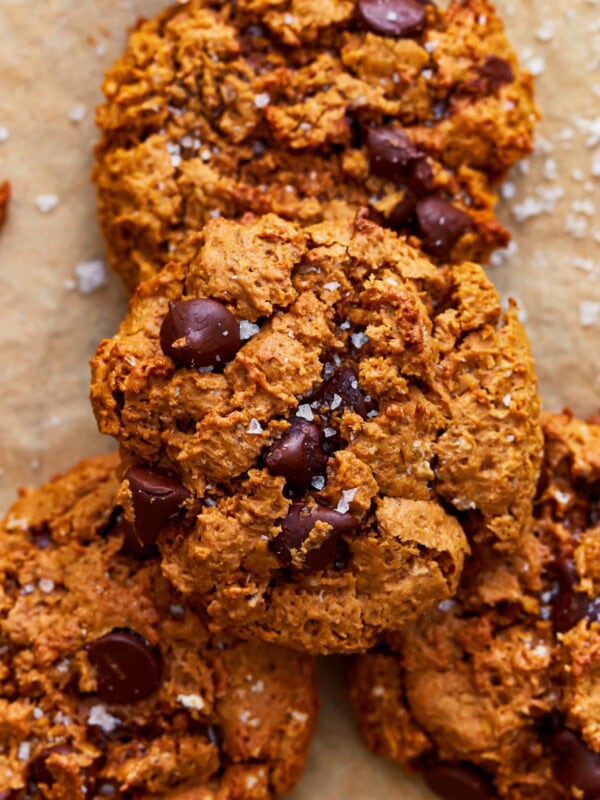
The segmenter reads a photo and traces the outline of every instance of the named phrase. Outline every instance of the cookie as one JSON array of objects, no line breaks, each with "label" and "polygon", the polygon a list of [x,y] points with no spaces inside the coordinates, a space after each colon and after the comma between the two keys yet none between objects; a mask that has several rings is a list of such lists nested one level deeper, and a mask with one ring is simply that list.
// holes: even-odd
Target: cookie
[{"label": "cookie", "polygon": [[533,529],[523,538],[522,547],[509,558],[488,558],[482,550],[466,569],[458,595],[398,635],[389,637],[385,646],[356,660],[351,683],[351,695],[358,712],[361,730],[371,750],[421,772],[429,786],[446,800],[489,800],[493,798],[563,800],[574,797],[587,800],[600,796],[600,714],[597,701],[600,664],[600,585],[598,563],[600,540],[600,426],[579,421],[566,414],[544,416],[545,456]]},{"label": "cookie", "polygon": [[7,216],[9,203],[11,195],[11,185],[9,181],[5,180],[0,182],[0,228],[4,225]]},{"label": "cookie", "polygon": [[0,668],[0,797],[12,800],[81,800],[93,798],[200,800],[267,799],[289,789],[299,777],[313,729],[317,705],[312,661],[309,657],[261,643],[254,645],[210,634],[201,615],[167,583],[152,552],[143,550],[116,505],[116,456],[101,456],[84,462],[37,490],[24,491],[0,526],[0,622],[2,657]]},{"label": "cookie", "polygon": [[445,12],[429,0],[242,0],[193,0],[177,5],[138,25],[123,56],[107,73],[104,85],[106,100],[96,115],[101,132],[94,175],[100,220],[108,242],[109,261],[130,289],[162,268],[174,246],[213,217],[237,218],[249,211],[258,215],[270,212],[306,224],[353,214],[356,207],[369,205],[386,224],[414,238],[427,252],[443,261],[486,260],[493,249],[506,245],[510,236],[494,216],[495,184],[517,160],[531,151],[536,112],[531,76],[521,69],[492,4],[486,0],[453,1]]},{"label": "cookie", "polygon": [[[92,363],[92,401],[101,432],[115,436],[122,445],[125,479],[120,498],[127,515],[149,542],[159,539],[165,573],[181,591],[200,595],[214,624],[314,652],[357,651],[374,643],[380,634],[454,593],[470,541],[490,541],[510,549],[529,524],[541,453],[536,385],[528,343],[514,307],[503,318],[496,293],[481,267],[468,263],[440,269],[394,233],[371,222],[363,209],[352,222],[322,223],[305,229],[272,215],[235,222],[217,218],[190,239],[166,269],[139,287],[116,337],[102,342]],[[165,524],[178,507],[179,520]],[[157,522],[158,505],[168,502]]]}]

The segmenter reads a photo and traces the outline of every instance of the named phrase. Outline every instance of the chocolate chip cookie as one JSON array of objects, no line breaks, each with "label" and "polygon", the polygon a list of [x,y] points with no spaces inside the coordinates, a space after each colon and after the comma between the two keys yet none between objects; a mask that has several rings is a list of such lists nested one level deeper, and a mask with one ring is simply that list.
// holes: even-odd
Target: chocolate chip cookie
[{"label": "chocolate chip cookie", "polygon": [[315,652],[357,651],[374,643],[382,631],[397,626],[455,592],[469,540],[511,547],[528,527],[541,454],[536,385],[528,342],[513,307],[503,318],[495,290],[479,266],[468,263],[440,269],[392,231],[372,223],[363,209],[353,222],[325,222],[306,229],[273,215],[236,221],[217,219],[191,237],[166,269],[140,286],[116,337],[102,342],[93,361],[92,402],[101,431],[116,437],[122,445],[124,480],[120,503],[146,545],[159,541],[165,573],[181,591],[200,596],[214,624]]},{"label": "chocolate chip cookie", "polygon": [[309,657],[264,644],[253,645],[209,633],[201,615],[164,580],[154,553],[143,548],[115,503],[118,483],[114,475],[117,457],[104,456],[86,461],[38,490],[24,491],[0,526],[0,796],[5,800],[82,800],[92,798],[200,800],[268,800],[291,788],[301,772],[315,720],[316,698],[312,661]]},{"label": "chocolate chip cookie", "polygon": [[511,558],[491,558],[482,549],[465,569],[458,595],[398,635],[391,636],[380,650],[357,659],[350,693],[358,711],[361,730],[370,748],[408,768],[421,771],[430,787],[447,800],[489,800],[493,798],[563,800],[574,798],[589,800],[600,796],[600,714],[597,701],[600,664],[600,576],[598,555],[600,546],[600,426],[579,421],[566,414],[544,416],[545,459],[538,493],[535,524]]},{"label": "chocolate chip cookie", "polygon": [[537,116],[530,75],[521,69],[489,0],[453,1],[445,11],[424,0],[193,0],[177,5],[138,25],[123,56],[107,73],[104,88],[106,101],[96,116],[102,132],[95,171],[100,220],[109,245],[109,260],[130,290],[163,266],[172,248],[214,216],[237,218],[247,211],[259,214],[270,212],[306,224],[351,214],[358,206],[370,205],[384,223],[412,237],[430,254],[441,260],[486,260],[492,250],[507,243],[509,235],[494,216],[495,185],[512,164],[532,149],[532,132]]}]

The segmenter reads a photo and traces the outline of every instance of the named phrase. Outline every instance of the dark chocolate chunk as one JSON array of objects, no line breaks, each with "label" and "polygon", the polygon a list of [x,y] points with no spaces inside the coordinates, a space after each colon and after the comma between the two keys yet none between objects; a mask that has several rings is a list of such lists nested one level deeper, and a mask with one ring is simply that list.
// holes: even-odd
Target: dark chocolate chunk
[{"label": "dark chocolate chunk", "polygon": [[121,630],[114,630],[87,646],[88,658],[95,670],[97,682],[97,694],[106,703],[126,704],[138,702],[150,696],[159,687],[161,672],[160,659],[147,641],[133,631]]},{"label": "dark chocolate chunk", "polygon": [[159,470],[137,466],[129,467],[124,478],[129,482],[135,519],[135,534],[141,547],[152,545],[156,540],[160,530],[171,516],[175,513],[189,496],[189,492],[175,479]]},{"label": "dark chocolate chunk", "polygon": [[436,197],[429,197],[417,203],[416,212],[417,226],[425,251],[441,259],[449,258],[453,247],[470,225],[470,218],[466,213],[442,198]]},{"label": "dark chocolate chunk", "polygon": [[358,527],[358,522],[351,513],[341,513],[320,504],[308,509],[302,501],[292,504],[288,513],[282,523],[282,530],[272,543],[273,551],[284,566],[292,566],[292,551],[300,549],[317,522],[324,522],[331,526],[331,530],[326,540],[318,547],[307,551],[304,561],[305,569],[313,571],[323,570],[332,567],[336,560],[338,540],[340,536],[350,534]]},{"label": "dark chocolate chunk", "polygon": [[468,765],[461,764],[441,763],[424,772],[424,779],[429,788],[445,800],[491,800],[495,795],[487,778],[477,769]]},{"label": "dark chocolate chunk", "polygon": [[376,33],[386,36],[404,37],[416,35],[423,29],[426,19],[426,14],[424,6],[416,0],[358,0],[358,13],[363,22],[368,28]]},{"label": "dark chocolate chunk", "polygon": [[297,486],[308,486],[312,478],[322,472],[328,457],[322,449],[322,443],[323,435],[320,427],[314,423],[297,417],[292,420],[290,428],[282,437],[269,448],[265,458],[266,467],[274,474],[283,476],[291,483]]},{"label": "dark chocolate chunk", "polygon": [[578,581],[578,577],[574,564],[569,560],[562,558],[558,558],[553,565],[553,569],[557,582],[557,590],[553,600],[552,611],[552,617],[555,630],[561,634],[573,628],[582,618],[591,621],[600,621],[600,598],[591,598],[585,593],[577,592],[575,588]]},{"label": "dark chocolate chunk", "polygon": [[348,366],[342,366],[335,370],[331,376],[313,393],[309,399],[310,404],[317,403],[322,407],[326,407],[333,412],[348,408],[354,411],[364,418],[367,413],[366,402],[358,384],[358,377],[353,368]]},{"label": "dark chocolate chunk", "polygon": [[480,74],[484,77],[490,89],[496,91],[500,86],[514,82],[515,78],[513,70],[510,64],[504,59],[498,56],[490,55],[479,69]]},{"label": "dark chocolate chunk", "polygon": [[241,346],[241,341],[238,322],[225,306],[216,301],[204,299],[193,299],[184,301],[170,302],[169,311],[162,324],[160,331],[160,342],[163,352],[170,357],[180,366],[196,368],[222,366],[232,359]]},{"label": "dark chocolate chunk", "polygon": [[417,148],[403,131],[391,126],[384,127],[370,127],[367,132],[367,142],[370,158],[370,172],[374,175],[396,183],[402,183],[408,181],[417,165],[426,159],[425,153]]},{"label": "dark chocolate chunk", "polygon": [[581,792],[586,800],[596,800],[600,795],[600,755],[586,747],[577,735],[568,729],[563,729],[556,734],[552,741],[557,757],[555,764],[556,773],[560,781],[570,790],[575,787]]},{"label": "dark chocolate chunk", "polygon": [[401,230],[408,226],[413,220],[416,208],[416,199],[411,193],[407,192],[401,201],[396,205],[387,219],[386,224],[394,230]]}]

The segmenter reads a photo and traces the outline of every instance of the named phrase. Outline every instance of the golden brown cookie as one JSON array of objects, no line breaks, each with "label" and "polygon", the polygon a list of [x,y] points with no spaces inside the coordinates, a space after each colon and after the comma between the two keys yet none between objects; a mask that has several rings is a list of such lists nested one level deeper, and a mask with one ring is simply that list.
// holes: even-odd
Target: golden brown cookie
[{"label": "golden brown cookie", "polygon": [[167,583],[151,550],[142,551],[116,506],[115,455],[88,460],[37,490],[25,490],[0,526],[0,796],[4,800],[82,800],[89,798],[200,800],[268,800],[289,789],[299,777],[313,729],[317,703],[311,658],[265,644],[238,643],[230,637],[210,635],[201,615]]},{"label": "golden brown cookie", "polygon": [[494,217],[495,185],[513,163],[532,150],[532,134],[537,115],[530,74],[521,70],[494,8],[488,0],[453,1],[445,12],[426,0],[195,0],[174,6],[136,28],[122,57],[107,73],[104,88],[106,101],[96,116],[102,132],[95,171],[100,220],[109,245],[109,260],[130,290],[162,268],[174,246],[213,217],[237,218],[249,211],[258,215],[272,211],[285,218],[307,224],[354,213],[351,208],[368,205],[390,226],[414,237],[426,251],[443,261],[486,260],[493,248],[507,244],[509,234]]},{"label": "golden brown cookie", "polygon": [[125,477],[120,500],[145,541],[154,542],[160,528],[179,507],[181,520],[165,528],[159,540],[165,573],[182,592],[199,594],[214,624],[315,652],[357,651],[373,644],[380,635],[454,593],[470,538],[510,549],[529,525],[541,452],[536,385],[528,342],[513,308],[503,318],[496,293],[480,266],[468,263],[439,269],[394,233],[371,223],[361,211],[353,222],[324,223],[305,229],[272,215],[241,221],[214,220],[188,241],[171,264],[137,289],[117,336],[102,342],[93,361],[92,400],[101,431],[116,437],[122,445]]},{"label": "golden brown cookie", "polygon": [[546,446],[533,530],[523,538],[521,549],[508,558],[498,559],[482,551],[466,566],[457,596],[393,637],[376,652],[358,658],[352,674],[351,695],[358,712],[361,731],[372,751],[393,759],[406,768],[421,771],[430,787],[446,800],[539,800],[592,800],[600,795],[600,712],[598,702],[600,660],[600,426],[581,422],[566,413],[543,417]]}]

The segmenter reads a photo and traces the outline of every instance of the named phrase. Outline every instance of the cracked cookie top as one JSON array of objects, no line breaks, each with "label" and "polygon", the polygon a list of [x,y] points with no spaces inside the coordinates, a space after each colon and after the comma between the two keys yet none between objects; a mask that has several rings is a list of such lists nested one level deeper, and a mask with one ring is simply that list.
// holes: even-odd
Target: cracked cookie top
[{"label": "cracked cookie top", "polygon": [[508,798],[514,800],[596,798],[600,790],[600,717],[597,698],[600,666],[600,577],[597,554],[600,543],[600,425],[583,423],[567,413],[543,416],[545,456],[536,504],[534,525],[509,558],[480,549],[465,569],[457,596],[386,642],[380,649],[358,659],[352,672],[351,695],[358,712],[361,730],[371,749],[425,775],[426,783],[446,800]]},{"label": "cracked cookie top", "polygon": [[394,233],[375,225],[362,210],[353,222],[324,223],[305,229],[272,215],[235,222],[217,219],[191,238],[162,272],[139,287],[116,337],[101,343],[92,364],[92,402],[101,431],[116,437],[122,445],[124,481],[120,497],[128,518],[149,545],[159,536],[164,571],[180,590],[200,596],[215,624],[317,652],[360,650],[434,603],[453,595],[470,542],[487,541],[510,550],[529,524],[541,452],[536,385],[528,342],[514,308],[502,316],[496,292],[480,267],[469,263],[439,269]]},{"label": "cracked cookie top", "polygon": [[100,220],[109,245],[109,259],[130,290],[162,267],[173,247],[215,215],[236,218],[248,211],[258,214],[270,212],[307,224],[351,214],[366,204],[386,224],[414,238],[429,254],[443,261],[485,260],[493,249],[508,242],[508,233],[494,217],[495,184],[513,163],[531,150],[536,113],[531,76],[520,68],[492,4],[486,0],[453,1],[446,10],[418,0],[191,0],[138,25],[124,54],[107,73],[104,85],[105,100],[96,117],[101,131],[95,172]]},{"label": "cracked cookie top", "polygon": [[9,800],[82,800],[93,797],[118,797],[127,800],[168,798],[174,800],[269,800],[290,789],[301,773],[315,721],[317,703],[312,658],[263,643],[252,645],[210,633],[198,610],[167,583],[153,553],[141,551],[117,504],[116,456],[101,456],[84,462],[37,490],[25,490],[0,525],[0,796]]}]

